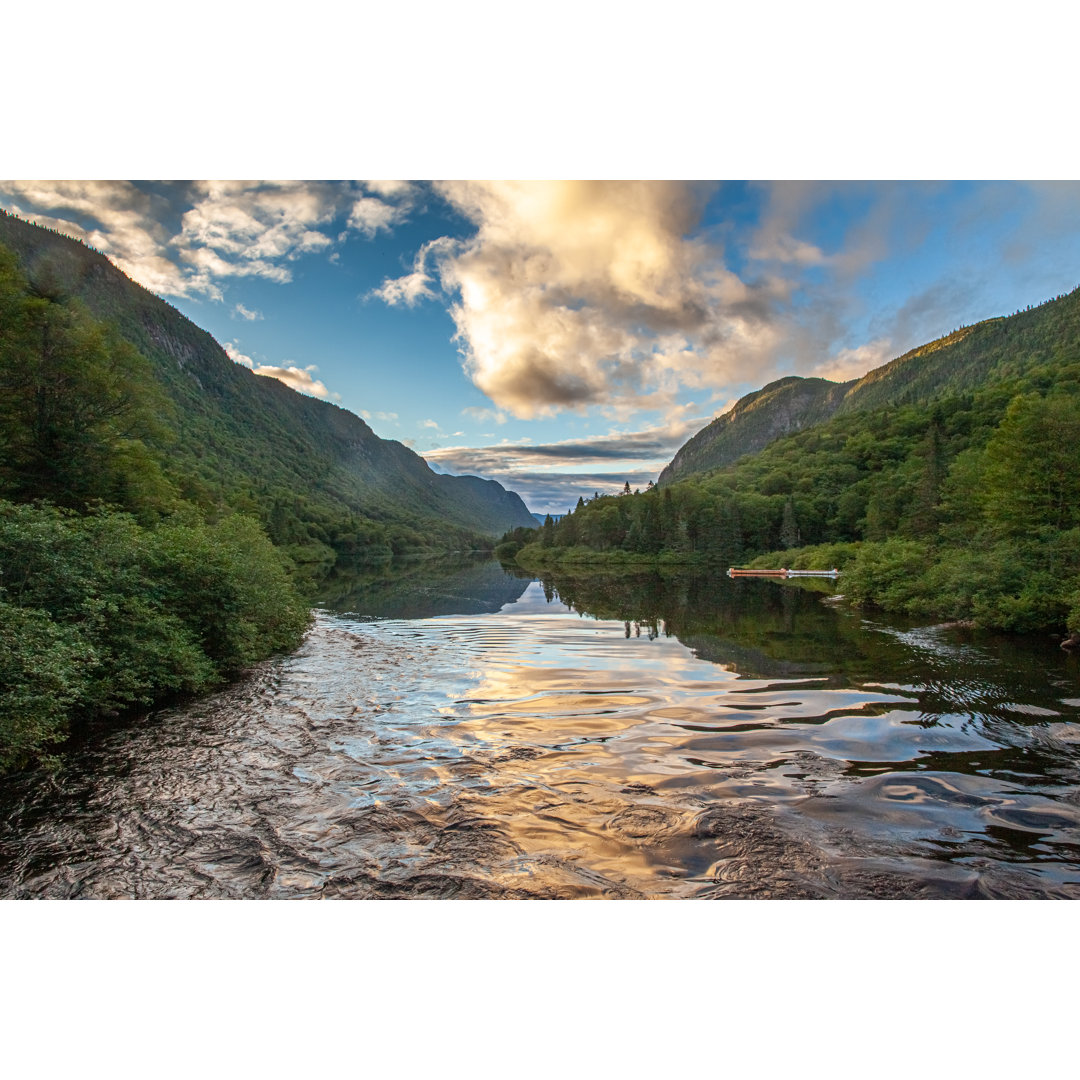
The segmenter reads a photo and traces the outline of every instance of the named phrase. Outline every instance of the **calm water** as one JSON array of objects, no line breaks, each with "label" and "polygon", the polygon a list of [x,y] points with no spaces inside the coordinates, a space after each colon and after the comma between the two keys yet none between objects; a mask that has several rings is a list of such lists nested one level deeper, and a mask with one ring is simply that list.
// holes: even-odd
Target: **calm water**
[{"label": "calm water", "polygon": [[1080,897],[1080,669],[1053,639],[1026,642],[864,617],[818,593],[767,582],[686,575],[535,581],[506,574],[497,564],[462,561],[450,567],[415,566],[395,575],[343,578],[326,587],[314,628],[297,654],[263,665],[237,686],[195,705],[161,711],[83,745],[57,787],[26,781],[9,784],[0,811],[0,895],[11,897],[679,897],[737,898]]}]

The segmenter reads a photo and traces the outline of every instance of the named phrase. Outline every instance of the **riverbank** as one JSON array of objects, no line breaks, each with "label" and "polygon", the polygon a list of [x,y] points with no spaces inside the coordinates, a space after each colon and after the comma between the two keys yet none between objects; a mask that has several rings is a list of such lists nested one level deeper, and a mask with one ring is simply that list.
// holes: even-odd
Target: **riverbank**
[{"label": "riverbank", "polygon": [[[824,544],[764,553],[741,565],[754,569],[826,570],[838,568],[842,574],[835,588],[851,606],[940,621],[966,622],[983,629],[1035,634],[1058,634],[1063,640],[1080,631],[1080,530],[1072,530],[1047,540],[1002,541],[984,548],[897,539]],[[538,542],[523,546],[512,555],[515,564],[533,572],[551,571],[611,573],[681,568],[692,570],[711,568],[723,573],[729,562],[697,553],[664,551],[658,554],[632,553],[617,549],[603,551],[581,546],[544,546]]]}]

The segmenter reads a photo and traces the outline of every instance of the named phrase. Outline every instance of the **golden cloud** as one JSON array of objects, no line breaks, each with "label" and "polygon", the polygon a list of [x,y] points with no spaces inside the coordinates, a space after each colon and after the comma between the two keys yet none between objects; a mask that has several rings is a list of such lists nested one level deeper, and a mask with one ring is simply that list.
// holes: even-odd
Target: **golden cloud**
[{"label": "golden cloud", "polygon": [[388,302],[410,304],[434,295],[435,280],[452,301],[450,306],[468,375],[498,408],[524,419],[599,404],[617,413],[670,406],[680,386],[721,386],[773,354],[780,338],[769,322],[770,311],[786,294],[786,285],[773,278],[748,286],[723,266],[719,253],[694,234],[714,184],[630,181],[488,182],[436,182],[435,189],[478,230],[464,241],[438,240],[419,252],[411,274],[384,282],[376,294]]}]

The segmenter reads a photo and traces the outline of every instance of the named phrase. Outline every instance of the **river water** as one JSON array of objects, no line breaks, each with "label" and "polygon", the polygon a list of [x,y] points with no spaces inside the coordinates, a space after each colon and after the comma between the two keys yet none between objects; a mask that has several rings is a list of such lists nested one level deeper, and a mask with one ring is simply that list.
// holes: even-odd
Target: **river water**
[{"label": "river water", "polygon": [[1026,640],[903,623],[853,612],[822,590],[698,573],[529,580],[487,562],[461,561],[339,579],[325,586],[312,630],[296,654],[265,663],[225,692],[87,737],[55,784],[28,777],[8,784],[0,809],[0,895],[7,897],[678,898],[1080,898],[1080,665],[1052,639]]}]

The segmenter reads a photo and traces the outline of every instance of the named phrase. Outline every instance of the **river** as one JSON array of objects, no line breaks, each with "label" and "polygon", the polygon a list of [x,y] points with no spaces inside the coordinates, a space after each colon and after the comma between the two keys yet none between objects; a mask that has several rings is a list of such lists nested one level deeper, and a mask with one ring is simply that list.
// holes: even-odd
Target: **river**
[{"label": "river", "polygon": [[216,696],[149,715],[84,740],[54,784],[30,777],[9,783],[0,802],[0,897],[467,898],[1080,898],[1080,664],[1051,638],[1031,640],[907,623],[853,611],[821,589],[689,573],[533,579],[465,558],[327,582],[310,633],[297,653],[265,663]]}]

